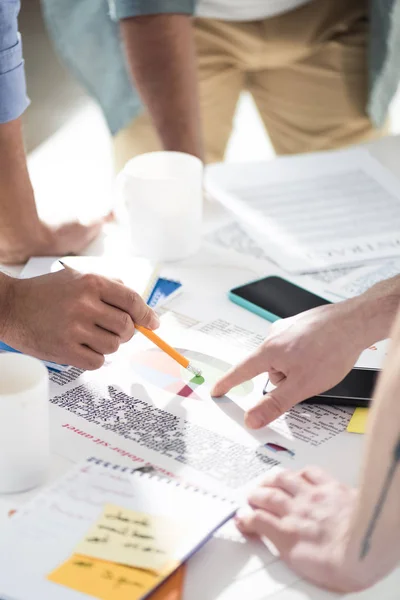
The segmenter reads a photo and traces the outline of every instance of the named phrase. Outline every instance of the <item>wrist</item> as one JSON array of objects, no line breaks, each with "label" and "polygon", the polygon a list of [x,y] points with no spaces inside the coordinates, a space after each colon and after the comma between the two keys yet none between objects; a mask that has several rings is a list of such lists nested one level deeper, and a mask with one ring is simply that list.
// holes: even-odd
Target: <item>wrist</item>
[{"label": "wrist", "polygon": [[377,324],[372,317],[375,313],[373,302],[360,297],[356,297],[322,307],[322,311],[321,315],[326,314],[325,324],[328,330],[336,331],[340,331],[345,341],[347,350],[353,354],[360,355],[367,348],[380,339],[386,337],[378,334],[379,329],[384,329]]},{"label": "wrist", "polygon": [[4,264],[21,264],[26,262],[30,257],[44,255],[46,248],[50,246],[54,238],[53,230],[38,219],[36,223],[32,223],[25,227],[21,226],[17,228],[12,226],[2,229],[0,236],[0,262]]},{"label": "wrist", "polygon": [[367,348],[375,343],[388,337],[399,306],[399,296],[396,294],[370,294],[367,292],[359,296],[348,301],[351,305],[350,309],[353,317],[358,337],[362,341],[363,349]]}]

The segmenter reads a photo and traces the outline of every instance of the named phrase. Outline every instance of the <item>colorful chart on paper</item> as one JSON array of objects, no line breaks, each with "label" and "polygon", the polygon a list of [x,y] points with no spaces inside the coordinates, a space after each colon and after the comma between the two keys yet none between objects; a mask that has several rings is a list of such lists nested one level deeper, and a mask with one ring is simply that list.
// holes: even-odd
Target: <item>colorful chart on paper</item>
[{"label": "colorful chart on paper", "polygon": [[[217,358],[209,356],[199,352],[183,349],[177,350],[190,360],[192,364],[201,370],[203,376],[196,376],[182,367],[164,352],[156,348],[135,353],[132,358],[134,371],[143,379],[149,383],[165,391],[184,397],[199,400],[207,396],[209,399],[209,391],[216,381],[231,368],[230,364]],[[228,396],[245,396],[251,393],[254,387],[252,382],[247,382],[231,390]]]}]

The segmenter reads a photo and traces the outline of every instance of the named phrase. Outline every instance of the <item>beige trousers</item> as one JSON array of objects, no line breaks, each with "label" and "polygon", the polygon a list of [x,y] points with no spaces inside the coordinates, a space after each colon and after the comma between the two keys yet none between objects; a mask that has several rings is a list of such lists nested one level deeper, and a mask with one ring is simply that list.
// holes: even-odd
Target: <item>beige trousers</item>
[{"label": "beige trousers", "polygon": [[[306,5],[288,13],[264,20],[251,22],[232,22],[209,19],[194,19],[194,25],[197,48],[199,89],[206,160],[212,162],[223,160],[225,149],[231,133],[235,110],[241,92],[246,89],[251,93],[275,150],[279,154],[290,154],[336,148],[381,137],[386,130],[375,130],[366,113],[367,91],[367,49],[368,35],[367,0],[313,0]],[[114,138],[114,145],[117,168],[121,168],[129,158],[141,153],[160,149],[161,145],[148,114],[144,112]]]}]

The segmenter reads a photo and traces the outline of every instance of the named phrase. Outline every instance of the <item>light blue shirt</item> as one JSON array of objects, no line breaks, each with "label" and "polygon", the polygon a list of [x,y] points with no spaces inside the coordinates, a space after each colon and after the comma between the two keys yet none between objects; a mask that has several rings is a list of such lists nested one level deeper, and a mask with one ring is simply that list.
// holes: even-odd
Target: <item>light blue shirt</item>
[{"label": "light blue shirt", "polygon": [[22,45],[18,29],[18,16],[20,8],[20,0],[0,0],[0,123],[4,123],[20,117],[29,104],[29,102],[26,91],[26,84],[22,51]]}]

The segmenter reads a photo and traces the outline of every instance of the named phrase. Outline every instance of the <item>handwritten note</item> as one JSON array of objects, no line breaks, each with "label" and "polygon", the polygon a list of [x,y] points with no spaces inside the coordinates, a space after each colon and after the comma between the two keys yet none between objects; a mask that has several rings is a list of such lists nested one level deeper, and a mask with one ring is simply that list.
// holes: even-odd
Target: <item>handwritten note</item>
[{"label": "handwritten note", "polygon": [[347,427],[347,432],[353,433],[364,434],[366,430],[369,408],[358,407],[356,408],[352,417]]},{"label": "handwritten note", "polygon": [[104,508],[102,513],[97,521],[89,530],[83,539],[74,550],[78,554],[120,564],[158,572],[166,568],[174,557],[177,548],[184,537],[184,529],[180,524],[161,516],[157,516],[125,509],[108,503]]},{"label": "handwritten note", "polygon": [[[154,588],[159,585],[169,573],[165,572],[159,575],[152,572],[106,562],[85,556],[74,554],[64,563],[50,574],[47,578],[50,581],[103,600],[138,600],[147,594]],[[152,598],[156,600],[180,600],[182,595],[184,570],[181,566],[157,591]]]}]

